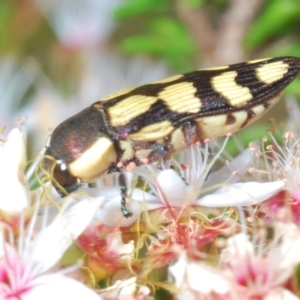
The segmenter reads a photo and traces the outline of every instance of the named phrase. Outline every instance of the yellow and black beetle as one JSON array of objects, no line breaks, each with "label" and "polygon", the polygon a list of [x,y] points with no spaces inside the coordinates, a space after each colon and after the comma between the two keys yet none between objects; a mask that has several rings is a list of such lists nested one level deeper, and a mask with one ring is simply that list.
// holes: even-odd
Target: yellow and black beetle
[{"label": "yellow and black beetle", "polygon": [[205,138],[213,138],[236,132],[260,118],[271,107],[279,100],[282,90],[296,77],[300,70],[300,59],[293,57],[281,57],[277,58],[263,59],[219,67],[194,71],[183,75],[179,75],[141,86],[124,90],[113,94],[93,104],[84,110],[60,124],[53,132],[45,154],[44,164],[48,170],[54,158],[56,164],[53,172],[54,184],[59,192],[63,195],[75,190],[83,183],[90,183],[104,173],[120,171],[121,200],[121,207],[123,214],[127,217],[131,215],[126,206],[126,184],[121,171],[123,166],[127,166],[130,162],[134,162],[138,165],[168,158],[175,152],[183,149],[198,141],[202,142]]}]

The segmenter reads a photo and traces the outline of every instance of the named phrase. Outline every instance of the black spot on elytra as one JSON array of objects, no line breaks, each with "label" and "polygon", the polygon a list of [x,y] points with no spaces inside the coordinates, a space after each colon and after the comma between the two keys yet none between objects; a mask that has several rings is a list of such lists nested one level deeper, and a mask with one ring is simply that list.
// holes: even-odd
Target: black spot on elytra
[{"label": "black spot on elytra", "polygon": [[227,114],[227,116],[226,120],[225,125],[230,125],[236,123],[236,118],[235,116],[231,114]]}]

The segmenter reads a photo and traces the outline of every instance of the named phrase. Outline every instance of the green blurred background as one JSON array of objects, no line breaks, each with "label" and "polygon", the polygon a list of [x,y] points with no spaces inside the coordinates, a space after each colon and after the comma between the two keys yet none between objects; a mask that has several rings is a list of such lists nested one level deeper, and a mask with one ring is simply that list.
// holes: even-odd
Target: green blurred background
[{"label": "green blurred background", "polygon": [[[246,60],[274,56],[300,56],[300,2],[296,0],[136,0],[1,0],[0,7],[0,128],[6,127],[3,137],[16,124],[26,123],[30,144],[30,156],[34,155],[37,149],[43,146],[47,137],[53,128],[65,119],[106,95],[123,88],[135,86],[163,78],[170,75],[204,67],[234,63]],[[269,113],[261,123],[249,127],[243,135],[246,142],[264,134],[269,126],[266,120],[272,116],[278,123],[285,122],[286,114],[285,104],[282,100],[279,105]],[[288,88],[286,93],[300,99],[300,80],[298,79]]]}]

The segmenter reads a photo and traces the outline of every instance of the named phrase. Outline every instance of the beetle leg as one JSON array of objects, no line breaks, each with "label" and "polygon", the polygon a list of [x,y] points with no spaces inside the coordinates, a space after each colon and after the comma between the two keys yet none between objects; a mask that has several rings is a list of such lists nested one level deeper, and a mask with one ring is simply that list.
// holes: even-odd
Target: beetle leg
[{"label": "beetle leg", "polygon": [[119,175],[119,183],[121,194],[121,210],[123,215],[127,218],[133,215],[132,214],[127,208],[126,205],[127,189],[127,185],[126,178],[123,172],[119,169],[120,174]]},{"label": "beetle leg", "polygon": [[148,156],[147,158],[148,158],[150,162],[153,161],[159,161],[161,159],[169,159],[170,157],[169,149],[170,150],[169,146],[165,145],[159,145],[155,147]]},{"label": "beetle leg", "polygon": [[[119,172],[119,175],[118,180],[121,193],[121,210],[123,215],[127,218],[133,215],[132,214],[126,207],[127,189],[127,185],[126,178],[123,172],[122,168],[117,167],[114,163],[110,168],[109,167],[108,173],[115,172]],[[115,150],[117,154],[118,159],[117,160],[119,161],[124,151],[125,150],[121,149],[120,145],[116,139],[114,142],[114,144]]]}]

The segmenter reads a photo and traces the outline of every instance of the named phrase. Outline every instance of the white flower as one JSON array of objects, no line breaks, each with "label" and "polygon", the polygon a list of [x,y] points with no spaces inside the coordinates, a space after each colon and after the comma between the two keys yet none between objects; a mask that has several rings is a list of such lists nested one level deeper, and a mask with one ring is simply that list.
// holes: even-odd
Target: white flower
[{"label": "white flower", "polygon": [[[285,289],[286,282],[293,276],[294,269],[300,261],[299,253],[300,249],[300,230],[295,224],[275,223],[275,235],[273,240],[266,246],[263,238],[258,239],[251,242],[249,236],[244,233],[240,233],[228,239],[227,245],[221,253],[220,260],[220,265],[223,272],[224,276],[230,284],[231,291],[237,298],[249,299],[255,296],[264,299],[273,299],[270,295],[277,295],[277,299],[289,299],[290,292]],[[286,298],[278,298],[279,294],[286,295]]]},{"label": "white flower", "polygon": [[268,199],[279,192],[284,189],[285,185],[284,181],[276,181],[272,182],[261,183],[255,182],[237,183],[230,186],[222,188],[211,194],[197,200],[195,204],[202,206],[211,207],[240,206],[247,206],[257,204]]},{"label": "white flower", "polygon": [[37,235],[33,237],[33,230],[38,210],[36,210],[27,229],[25,236],[20,235],[17,246],[10,242],[5,241],[5,231],[3,227],[0,233],[0,299],[6,300],[13,299],[35,300],[46,299],[77,299],[79,294],[82,298],[89,299],[100,299],[94,292],[75,280],[64,275],[68,270],[52,272],[49,270],[58,263],[65,251],[86,227],[90,222],[99,206],[102,200],[101,198],[89,199],[82,199],[77,203],[71,206],[71,202],[78,199],[69,198],[65,205],[51,224],[39,231]]},{"label": "white flower", "polygon": [[[215,295],[216,299],[222,299],[222,296],[227,294],[230,288],[229,284],[223,276],[220,270],[215,269],[203,263],[197,261],[189,260],[185,254],[181,254],[178,260],[174,265],[169,268],[169,271],[175,280],[175,285],[179,290],[176,294],[176,299],[188,299],[192,300],[203,299],[210,299],[208,295]],[[228,299],[225,296],[224,299]]]},{"label": "white flower", "polygon": [[270,243],[266,243],[261,232],[259,236],[253,235],[253,242],[248,235],[244,233],[237,234],[227,240],[227,246],[222,250],[219,262],[218,267],[211,266],[204,262],[199,261],[194,258],[188,258],[185,254],[181,254],[178,261],[169,270],[174,279],[175,284],[179,291],[176,295],[177,299],[234,299],[259,299],[268,300],[272,299],[291,300],[298,299],[294,293],[286,288],[290,279],[293,278],[295,267],[299,264],[300,260],[299,254],[300,248],[300,228],[293,224],[275,223],[275,235]]},{"label": "white flower", "polygon": [[24,209],[29,207],[30,203],[30,199],[28,183],[25,177],[24,173],[27,161],[26,160],[26,150],[25,137],[23,132],[16,128],[9,133],[6,143],[0,145],[0,194],[1,192],[0,201],[0,209],[6,212],[20,212]]},{"label": "white flower", "polygon": [[299,297],[298,297],[294,294],[288,290],[286,289],[279,288],[277,289],[271,290],[266,297],[263,298],[263,300],[299,300]]}]

